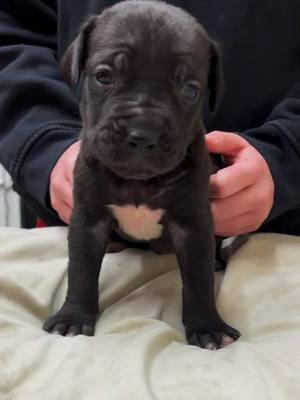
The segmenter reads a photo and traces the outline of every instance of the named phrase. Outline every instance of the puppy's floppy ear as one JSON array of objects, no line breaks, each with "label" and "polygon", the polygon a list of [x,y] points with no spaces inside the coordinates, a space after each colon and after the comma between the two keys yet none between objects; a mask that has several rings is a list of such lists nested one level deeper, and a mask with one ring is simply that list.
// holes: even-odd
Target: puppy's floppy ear
[{"label": "puppy's floppy ear", "polygon": [[221,57],[220,49],[216,42],[211,41],[211,49],[210,68],[208,78],[209,100],[209,105],[212,112],[215,113],[218,109],[221,103],[224,93],[224,87],[225,89]]},{"label": "puppy's floppy ear", "polygon": [[82,26],[79,34],[76,38],[70,45],[61,60],[60,67],[64,79],[68,82],[70,86],[74,86],[79,83],[80,79],[80,74],[84,66],[84,62],[86,58],[87,44],[88,39],[95,25],[96,19],[95,15],[88,19]]}]

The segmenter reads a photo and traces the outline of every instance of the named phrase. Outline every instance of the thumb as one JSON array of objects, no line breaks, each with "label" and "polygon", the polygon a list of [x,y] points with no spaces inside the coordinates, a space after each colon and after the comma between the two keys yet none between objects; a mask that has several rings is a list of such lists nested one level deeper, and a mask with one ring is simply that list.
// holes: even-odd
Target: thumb
[{"label": "thumb", "polygon": [[244,148],[248,146],[249,144],[247,141],[235,133],[219,131],[213,131],[205,136],[206,143],[209,153],[216,153],[230,156],[234,155]]}]

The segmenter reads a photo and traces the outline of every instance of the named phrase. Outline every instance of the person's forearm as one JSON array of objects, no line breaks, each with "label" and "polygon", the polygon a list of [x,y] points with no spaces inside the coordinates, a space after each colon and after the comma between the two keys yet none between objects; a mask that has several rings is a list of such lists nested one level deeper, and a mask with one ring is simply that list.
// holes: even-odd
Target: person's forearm
[{"label": "person's forearm", "polygon": [[[55,9],[50,7],[48,2],[24,0],[21,7],[19,1],[9,0],[3,0],[0,5],[0,107],[1,111],[0,120],[0,161],[12,176],[15,190],[24,197],[36,214],[40,216],[50,224],[60,223],[58,216],[51,207],[49,200],[49,181],[51,170],[62,153],[74,142],[78,139],[81,125],[77,102],[66,83],[62,79],[56,57],[56,18]],[[27,22],[30,15],[30,24]]]}]

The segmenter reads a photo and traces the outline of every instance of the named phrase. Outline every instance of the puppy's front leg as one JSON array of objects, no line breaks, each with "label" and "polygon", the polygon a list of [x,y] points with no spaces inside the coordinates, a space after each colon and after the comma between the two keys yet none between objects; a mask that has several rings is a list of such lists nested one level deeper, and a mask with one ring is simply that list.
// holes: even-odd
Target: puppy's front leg
[{"label": "puppy's front leg", "polygon": [[62,335],[74,335],[83,334],[91,336],[94,332],[95,323],[98,312],[98,279],[103,258],[106,248],[111,228],[109,217],[105,216],[97,225],[97,229],[92,229],[84,216],[74,212],[71,219],[69,234],[69,254],[68,277],[68,289],[66,299],[61,309],[53,316],[49,318],[44,324],[43,329],[51,333],[58,333]]},{"label": "puppy's front leg", "polygon": [[239,332],[228,325],[222,320],[217,311],[215,303],[214,282],[215,254],[215,242],[212,224],[203,214],[202,221],[196,219],[192,221],[176,222],[169,222],[167,227],[171,235],[173,243],[179,263],[183,284],[182,295],[183,323],[185,327],[187,341],[191,344],[210,349],[216,349],[224,346],[238,339],[240,335]]}]

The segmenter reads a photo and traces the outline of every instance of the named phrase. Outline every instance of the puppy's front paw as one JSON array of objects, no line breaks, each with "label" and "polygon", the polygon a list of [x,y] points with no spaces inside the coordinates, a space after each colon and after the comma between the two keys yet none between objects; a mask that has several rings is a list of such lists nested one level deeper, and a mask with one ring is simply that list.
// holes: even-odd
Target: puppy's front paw
[{"label": "puppy's front paw", "polygon": [[237,340],[241,335],[237,330],[231,327],[222,321],[220,324],[219,320],[217,323],[213,323],[209,324],[202,328],[188,328],[186,331],[186,338],[189,344],[198,346],[207,349],[211,350],[215,350],[221,348],[230,344]]},{"label": "puppy's front paw", "polygon": [[86,313],[81,306],[65,303],[58,313],[53,316],[48,318],[43,325],[43,329],[48,332],[52,334],[56,333],[65,336],[73,336],[81,334],[91,336],[94,334],[96,315]]}]

